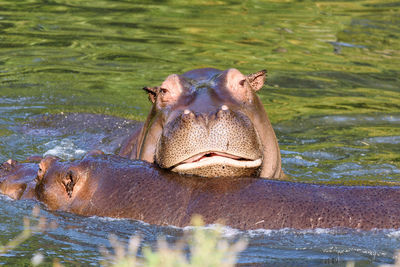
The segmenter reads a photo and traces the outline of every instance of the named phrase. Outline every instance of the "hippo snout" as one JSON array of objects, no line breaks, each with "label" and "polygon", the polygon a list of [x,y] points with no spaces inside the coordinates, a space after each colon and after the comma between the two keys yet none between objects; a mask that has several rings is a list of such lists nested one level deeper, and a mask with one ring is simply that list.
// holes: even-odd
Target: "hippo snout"
[{"label": "hippo snout", "polygon": [[190,122],[191,120],[195,120],[199,123],[203,123],[207,128],[210,121],[211,122],[216,122],[214,121],[223,117],[223,116],[227,116],[231,112],[228,107],[227,105],[222,105],[220,108],[215,111],[207,113],[205,113],[195,112],[189,109],[186,109],[182,112],[181,117],[182,121],[186,122]]},{"label": "hippo snout", "polygon": [[167,168],[181,173],[192,174],[208,177],[217,176],[255,175],[262,162],[262,154],[260,140],[253,124],[247,116],[239,111],[235,111],[231,109],[226,105],[221,105],[217,110],[207,113],[200,113],[185,109],[173,120],[166,124],[164,128],[156,149],[156,162],[163,168]]}]

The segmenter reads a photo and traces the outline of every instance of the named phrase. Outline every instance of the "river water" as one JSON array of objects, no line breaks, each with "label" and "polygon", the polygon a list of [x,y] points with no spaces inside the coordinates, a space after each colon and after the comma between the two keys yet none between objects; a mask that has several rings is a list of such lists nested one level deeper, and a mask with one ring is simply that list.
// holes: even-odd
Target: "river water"
[{"label": "river water", "polygon": [[[202,67],[237,68],[245,74],[267,68],[269,81],[259,94],[267,110],[279,140],[282,153],[284,170],[296,181],[341,184],[400,184],[400,3],[393,1],[215,1],[211,0],[179,1],[101,1],[35,0],[25,1],[1,0],[0,5],[0,162],[12,158],[19,160],[34,154],[55,154],[65,159],[78,158],[95,146],[110,152],[134,125],[130,120],[144,120],[150,105],[141,87],[158,85],[168,75]],[[295,230],[291,229],[246,231],[224,228],[224,235],[230,239],[247,238],[250,246],[239,256],[239,263],[278,266],[344,266],[346,261],[355,261],[357,267],[393,262],[394,252],[400,248],[400,229],[364,231],[340,229]],[[160,235],[173,242],[189,229],[161,227],[133,221],[81,217],[66,213],[50,212],[41,206],[41,215],[58,222],[58,228],[34,236],[14,250],[0,257],[0,265],[28,265],[32,256],[39,252],[45,256],[45,263],[50,265],[55,257],[67,265],[98,265],[102,258],[98,246],[110,246],[108,236],[112,233],[125,243],[132,234],[142,235],[142,245],[153,246]],[[30,215],[35,202],[14,201],[0,195],[0,241],[2,245],[23,230],[22,218]],[[103,117],[71,116],[71,112],[101,114],[118,118]]]}]

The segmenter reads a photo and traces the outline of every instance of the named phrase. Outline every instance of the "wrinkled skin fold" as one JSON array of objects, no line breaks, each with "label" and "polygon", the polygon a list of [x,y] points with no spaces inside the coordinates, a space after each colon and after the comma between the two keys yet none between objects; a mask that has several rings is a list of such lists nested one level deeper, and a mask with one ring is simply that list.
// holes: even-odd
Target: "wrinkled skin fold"
[{"label": "wrinkled skin fold", "polygon": [[262,179],[251,177],[228,177],[216,179],[202,179],[198,177],[181,175],[161,169],[155,165],[141,161],[134,161],[113,155],[104,155],[96,150],[81,160],[70,162],[60,162],[57,158],[48,156],[38,164],[28,163],[4,163],[0,169],[0,193],[6,194],[16,199],[35,199],[41,201],[48,209],[65,211],[87,216],[92,215],[141,220],[151,224],[164,225],[172,225],[181,227],[189,225],[191,217],[195,214],[200,214],[207,223],[221,222],[232,227],[242,229],[276,229],[289,227],[299,229],[345,227],[362,229],[383,228],[400,228],[400,187],[340,186],[328,186]]},{"label": "wrinkled skin fold", "polygon": [[192,70],[181,75],[171,74],[160,86],[144,88],[153,105],[142,128],[126,139],[118,155],[132,159],[138,159],[157,164],[159,167],[176,172],[207,177],[226,177],[257,176],[274,179],[284,179],[285,177],[281,168],[281,158],[278,144],[275,134],[263,105],[256,93],[263,87],[266,77],[266,71],[264,70],[248,75],[244,75],[236,69],[230,69],[223,71],[210,68]]}]

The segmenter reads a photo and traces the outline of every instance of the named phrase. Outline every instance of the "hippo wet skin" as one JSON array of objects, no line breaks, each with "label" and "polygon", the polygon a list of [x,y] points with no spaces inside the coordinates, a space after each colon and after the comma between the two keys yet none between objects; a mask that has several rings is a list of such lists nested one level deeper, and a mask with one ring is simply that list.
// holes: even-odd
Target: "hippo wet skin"
[{"label": "hippo wet skin", "polygon": [[7,195],[14,199],[28,199],[35,198],[34,191],[36,184],[35,180],[37,176],[38,164],[32,163],[27,163],[21,164],[11,159],[1,165],[0,166],[0,193]]},{"label": "hippo wet skin", "polygon": [[142,161],[134,161],[114,155],[105,155],[98,153],[93,153],[80,160],[69,162],[60,162],[56,157],[48,156],[38,164],[16,163],[5,165],[0,172],[0,192],[15,198],[33,198],[42,202],[51,210],[60,210],[88,216],[92,215],[141,220],[151,224],[183,226],[189,225],[191,217],[195,214],[200,214],[207,223],[221,222],[232,227],[242,229],[276,229],[288,227],[300,229],[346,227],[362,229],[383,228],[400,228],[400,187],[338,186],[317,185],[256,178],[226,177],[215,179],[205,179],[200,177],[183,175],[163,170],[153,164]]},{"label": "hippo wet skin", "polygon": [[173,74],[168,76],[161,86],[145,88],[153,105],[151,110],[142,128],[131,135],[124,143],[120,151],[119,155],[133,159],[138,159],[157,164],[162,168],[181,173],[190,174],[207,177],[257,176],[274,179],[281,179],[285,177],[281,167],[281,158],[278,144],[275,134],[262,103],[256,94],[263,86],[266,78],[266,70],[245,76],[236,69],[230,69],[223,71],[210,68],[192,70],[181,75]]}]

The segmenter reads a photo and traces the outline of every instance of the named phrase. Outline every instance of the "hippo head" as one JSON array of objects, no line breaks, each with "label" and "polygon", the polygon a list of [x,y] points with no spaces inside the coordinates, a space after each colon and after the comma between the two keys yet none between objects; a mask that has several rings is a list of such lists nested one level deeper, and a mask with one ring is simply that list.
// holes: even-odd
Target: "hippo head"
[{"label": "hippo head", "polygon": [[65,162],[60,161],[59,158],[52,156],[46,156],[39,164],[39,168],[37,174],[35,191],[35,195],[38,200],[46,204],[49,209],[56,210],[67,210],[73,201],[82,198],[90,197],[96,188],[96,187],[93,183],[92,187],[87,186],[87,173],[90,171],[85,161]]},{"label": "hippo head", "polygon": [[33,163],[26,163],[22,164],[10,159],[9,160],[0,165],[0,193],[4,194],[14,199],[26,199],[33,198],[33,195],[35,184],[34,180],[36,176],[37,168],[37,164]]},{"label": "hippo head", "polygon": [[188,71],[182,75],[172,74],[159,86],[151,88],[145,87],[153,106],[139,136],[131,157],[155,163],[164,168],[180,173],[191,174],[207,177],[226,176],[259,176],[271,178],[279,178],[283,177],[279,148],[274,132],[261,102],[255,93],[263,87],[266,76],[265,70],[249,75],[244,75],[236,69],[229,69],[225,71],[210,68]]}]

